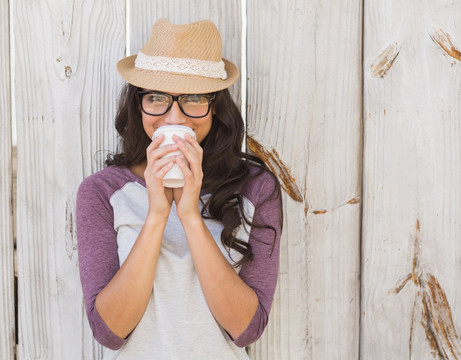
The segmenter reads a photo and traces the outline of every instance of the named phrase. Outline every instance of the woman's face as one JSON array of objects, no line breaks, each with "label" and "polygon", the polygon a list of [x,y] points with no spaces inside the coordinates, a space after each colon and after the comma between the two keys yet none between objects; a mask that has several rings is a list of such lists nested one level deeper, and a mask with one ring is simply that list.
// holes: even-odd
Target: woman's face
[{"label": "woman's face", "polygon": [[[194,131],[199,143],[205,138],[211,129],[213,108],[211,108],[209,112],[205,117],[197,118],[193,118],[186,115],[180,109],[177,101],[174,101],[172,106],[166,114],[158,116],[149,115],[142,111],[141,110],[143,126],[146,133],[151,139],[156,129],[162,126],[169,125],[181,125],[190,127]],[[174,93],[168,93],[171,95],[175,96],[180,94]]]}]

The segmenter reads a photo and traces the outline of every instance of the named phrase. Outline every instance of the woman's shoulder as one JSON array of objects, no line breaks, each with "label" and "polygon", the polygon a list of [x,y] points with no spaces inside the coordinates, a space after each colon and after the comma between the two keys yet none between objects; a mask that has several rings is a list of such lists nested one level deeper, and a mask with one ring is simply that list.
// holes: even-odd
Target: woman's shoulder
[{"label": "woman's shoulder", "polygon": [[253,164],[249,166],[250,174],[250,183],[255,184],[260,183],[264,183],[268,181],[271,182],[277,182],[277,180],[275,176],[271,170],[268,167],[264,166],[264,167],[257,165],[253,165]]},{"label": "woman's shoulder", "polygon": [[250,178],[246,183],[242,190],[242,194],[247,198],[255,205],[260,199],[266,199],[271,196],[280,197],[280,185],[275,175],[267,168],[263,168],[259,166],[253,165],[250,168]]},{"label": "woman's shoulder", "polygon": [[85,178],[80,185],[78,192],[81,193],[94,193],[105,194],[108,198],[116,191],[122,188],[126,183],[140,181],[127,167],[111,165]]},{"label": "woman's shoulder", "polygon": [[117,166],[108,166],[88,176],[83,180],[81,184],[84,185],[94,184],[95,185],[102,183],[114,182],[121,177],[124,177],[125,173],[125,167]]}]

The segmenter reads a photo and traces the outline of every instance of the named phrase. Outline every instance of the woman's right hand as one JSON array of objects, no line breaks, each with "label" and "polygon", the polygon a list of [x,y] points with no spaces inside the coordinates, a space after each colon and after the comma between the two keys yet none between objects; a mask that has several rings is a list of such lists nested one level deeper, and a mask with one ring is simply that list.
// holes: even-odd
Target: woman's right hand
[{"label": "woman's right hand", "polygon": [[168,171],[174,166],[175,156],[167,157],[163,157],[171,152],[175,151],[179,148],[176,144],[172,144],[160,147],[164,137],[163,133],[161,136],[155,138],[146,150],[147,165],[144,174],[145,181],[148,193],[149,208],[148,215],[162,217],[167,219],[170,211],[173,198],[173,190],[170,188],[165,188],[163,185],[162,180]]}]

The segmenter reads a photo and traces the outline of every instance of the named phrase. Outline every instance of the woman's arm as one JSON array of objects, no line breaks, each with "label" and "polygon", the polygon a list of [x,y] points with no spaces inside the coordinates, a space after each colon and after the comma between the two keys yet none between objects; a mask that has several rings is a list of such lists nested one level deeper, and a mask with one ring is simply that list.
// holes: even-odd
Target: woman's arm
[{"label": "woman's arm", "polygon": [[267,324],[277,283],[278,277],[280,246],[280,240],[282,228],[282,208],[280,188],[276,179],[268,173],[264,173],[245,195],[254,201],[255,211],[253,218],[253,223],[269,225],[273,228],[253,226],[250,231],[249,242],[253,251],[253,260],[244,264],[239,273],[240,278],[255,291],[258,297],[258,307],[249,325],[238,338],[234,338],[234,342],[237,346],[244,347],[256,341],[262,334]]},{"label": "woman's arm", "polygon": [[[256,243],[263,242],[255,247],[253,265],[248,267],[244,265],[241,272],[247,277],[239,276],[222,254],[201,217],[198,207],[198,200],[202,176],[201,168],[202,150],[194,140],[186,137],[185,141],[177,139],[178,145],[191,165],[190,170],[180,158],[177,161],[185,176],[185,185],[183,189],[174,189],[174,199],[177,204],[178,215],[184,228],[196,271],[207,303],[216,320],[236,341],[239,345],[255,341],[261,334],[266,324],[277,280],[281,223],[280,194],[278,190],[276,181],[268,173],[263,182],[259,184],[258,202],[255,212],[255,219],[260,224],[268,224],[274,227],[275,232],[270,229],[263,229],[269,231],[252,231],[250,235],[250,244],[252,236]],[[265,284],[262,280],[266,277],[266,271],[271,274],[268,280],[269,284]],[[259,323],[248,329],[249,325],[255,322]],[[245,337],[240,338],[243,333]]]},{"label": "woman's arm", "polygon": [[117,247],[117,234],[113,226],[113,215],[109,202],[101,196],[100,189],[90,181],[86,180],[80,187],[77,198],[77,228],[80,274],[88,319],[96,340],[103,345],[112,349],[120,348],[128,334],[134,329],[145,311],[152,290],[156,267],[162,236],[166,222],[166,218],[148,216],[124,264],[120,268]]},{"label": "woman's arm", "polygon": [[161,181],[166,172],[171,169],[173,159],[161,159],[162,156],[176,148],[175,146],[158,148],[158,144],[162,141],[161,137],[147,148],[147,165],[144,173],[149,201],[149,207],[145,222],[127,258],[118,270],[117,237],[113,225],[113,214],[107,200],[101,201],[100,191],[87,180],[80,186],[77,202],[77,212],[80,267],[81,277],[88,317],[96,339],[104,345],[113,349],[119,348],[123,343],[123,339],[127,337],[139,322],[147,306],[152,290],[164,230],[169,214],[173,196],[171,189],[165,189]]},{"label": "woman's arm", "polygon": [[252,227],[250,234],[249,241],[253,251],[253,260],[243,265],[239,274],[232,268],[222,254],[205,225],[202,219],[186,219],[182,221],[186,234],[196,270],[206,299],[209,307],[217,321],[231,336],[237,345],[243,347],[255,342],[262,334],[267,324],[278,277],[278,273],[281,227],[281,206],[280,195],[276,181],[267,173],[262,183],[258,181],[259,194],[255,206],[254,223],[270,225],[274,229],[268,228]]},{"label": "woman's arm", "polygon": [[119,270],[103,290],[97,295],[95,305],[99,314],[109,328],[120,338],[126,338],[136,326],[143,315],[148,303],[152,291],[161,244],[163,233],[166,223],[166,219],[157,219],[148,217],[131,250],[127,258]]},{"label": "woman's arm", "polygon": [[201,217],[196,218],[181,219],[184,228],[195,267],[205,298],[210,309],[217,322],[235,339],[246,329],[255,313],[258,306],[258,298],[256,294],[239,276],[235,270],[228,262],[221,252]]},{"label": "woman's arm", "polygon": [[105,191],[105,184],[95,183],[92,177],[84,180],[78,189],[76,210],[79,270],[84,299],[85,307],[90,327],[96,340],[103,345],[114,350],[120,348],[123,344],[124,340],[113,333],[101,318],[95,307],[95,301],[98,294],[108,283],[119,269],[119,261],[117,249],[117,234],[114,228],[114,216],[109,197],[112,189]]}]

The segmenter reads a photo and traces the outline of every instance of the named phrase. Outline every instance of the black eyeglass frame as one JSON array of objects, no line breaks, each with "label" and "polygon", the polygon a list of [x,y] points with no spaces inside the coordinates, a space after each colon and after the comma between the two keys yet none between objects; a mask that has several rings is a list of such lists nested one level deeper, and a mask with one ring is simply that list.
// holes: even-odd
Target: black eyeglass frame
[{"label": "black eyeglass frame", "polygon": [[[138,89],[137,92],[139,99],[142,111],[146,114],[152,116],[161,116],[165,114],[170,110],[173,105],[174,101],[176,101],[182,113],[186,116],[192,118],[201,118],[205,117],[209,114],[212,104],[216,97],[216,93],[210,94],[182,94],[174,96],[170,94],[157,91],[153,91],[151,90],[145,91]],[[209,103],[208,104],[208,109],[205,115],[198,116],[192,116],[187,114],[182,107],[180,100],[182,96],[190,96],[192,95],[203,96],[208,99]],[[143,105],[143,97],[149,94],[158,94],[166,96],[170,99],[169,104],[167,108],[163,113],[159,114],[151,114],[144,110]]]}]

